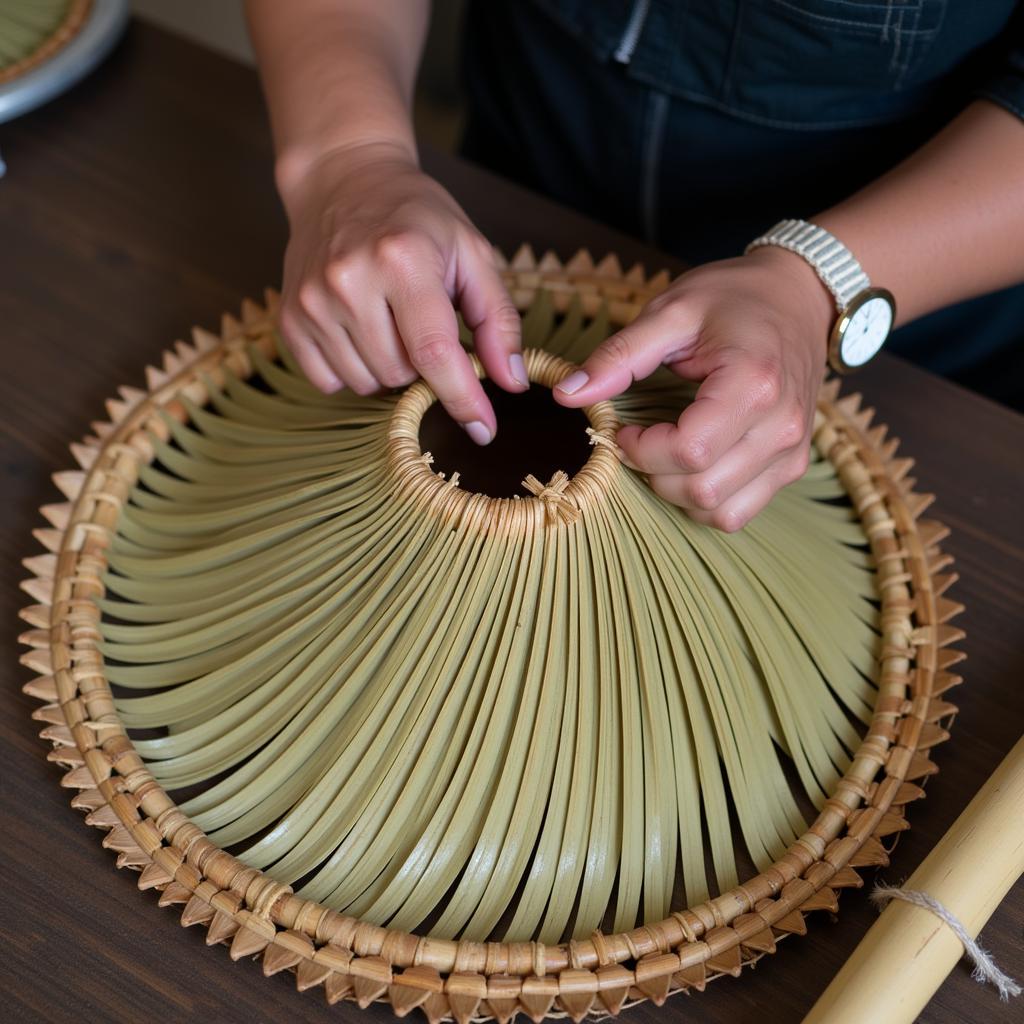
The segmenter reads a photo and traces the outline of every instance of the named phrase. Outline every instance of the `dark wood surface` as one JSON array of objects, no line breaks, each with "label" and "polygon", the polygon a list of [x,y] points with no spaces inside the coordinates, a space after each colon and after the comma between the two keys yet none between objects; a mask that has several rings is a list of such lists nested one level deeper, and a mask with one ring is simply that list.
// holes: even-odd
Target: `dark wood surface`
[{"label": "dark wood surface", "polygon": [[[0,447],[3,468],[2,539],[4,644],[0,760],[3,828],[0,924],[3,1019],[23,1021],[268,1020],[391,1019],[387,1009],[326,1008],[321,989],[299,996],[287,975],[264,980],[256,963],[231,963],[224,948],[206,950],[201,929],[180,929],[175,915],[136,890],[134,873],[116,871],[98,831],[84,827],[28,716],[36,703],[19,692],[29,673],[17,665],[17,609],[30,601],[16,588],[22,557],[39,551],[30,535],[41,503],[59,500],[48,474],[71,465],[66,443],[84,434],[117,383],[141,383],[143,366],[194,323],[216,326],[220,313],[278,280],[286,227],[272,188],[270,141],[254,72],[152,28],[136,24],[108,63],[67,97],[0,130],[0,147],[10,169],[0,186],[0,335],[5,368],[0,377]],[[893,358],[883,357],[856,382],[917,460],[922,487],[940,495],[933,511],[955,531],[948,544],[962,576],[951,595],[966,603],[966,683],[950,695],[961,708],[950,741],[936,751],[941,772],[928,782],[928,798],[910,809],[911,827],[877,877],[898,883],[912,872],[1021,734],[1024,723],[1024,539],[1021,477],[1024,419]],[[808,937],[788,939],[739,979],[721,978],[703,993],[629,1011],[625,1019],[781,1023],[799,1021],[877,916],[863,890],[844,893],[837,920],[815,912]],[[432,155],[427,162],[495,242],[508,248],[525,239],[568,256],[579,245],[643,260],[651,270],[672,262],[644,246],[449,157]],[[921,1016],[928,1023],[1022,1020],[1024,1000],[1002,1005],[991,989],[976,985],[962,961]],[[1007,972],[1024,981],[1024,884],[1019,882],[982,932],[982,942]]]}]

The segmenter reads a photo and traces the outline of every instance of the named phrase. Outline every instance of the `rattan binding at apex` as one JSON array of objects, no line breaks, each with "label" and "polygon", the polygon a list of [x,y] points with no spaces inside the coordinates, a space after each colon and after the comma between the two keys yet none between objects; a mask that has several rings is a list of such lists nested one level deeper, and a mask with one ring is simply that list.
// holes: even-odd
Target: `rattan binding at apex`
[{"label": "rattan binding at apex", "polygon": [[[39,675],[23,689],[44,703],[32,716],[47,724],[40,735],[54,746],[47,756],[66,770],[60,784],[75,791],[71,805],[87,812],[86,823],[105,831],[103,845],[117,853],[117,865],[137,871],[139,889],[158,890],[160,906],[182,906],[181,924],[207,927],[207,944],[228,944],[232,960],[260,954],[265,975],[293,969],[300,990],[323,985],[328,1001],[388,1002],[400,1017],[419,1007],[430,1021],[528,1018],[614,1014],[645,998],[660,1004],[673,992],[703,990],[708,981],[757,961],[789,934],[806,934],[805,914],[815,910],[837,911],[839,891],[863,885],[858,869],[888,864],[887,840],[907,828],[906,805],[924,796],[923,782],[938,770],[929,751],[944,740],[957,709],[943,695],[962,680],[949,671],[964,656],[953,647],[964,634],[948,622],[963,608],[943,595],[956,578],[940,545],[949,531],[923,515],[933,496],[915,493],[910,459],[896,457],[897,443],[853,394],[839,399],[837,382],[825,383],[819,397],[814,443],[835,468],[863,524],[875,562],[882,634],[878,698],[871,723],[849,769],[808,831],[768,870],[715,898],[629,932],[552,945],[427,939],[360,921],[293,894],[290,888],[216,847],[185,817],[154,779],[119,720],[96,643],[105,543],[140,465],[153,456],[145,431],[167,430],[158,408],[183,418],[182,394],[201,406],[207,398],[201,374],[215,381],[224,366],[243,376],[253,372],[245,349],[253,343],[271,357],[276,295],[268,292],[265,308],[245,301],[240,320],[226,315],[220,336],[196,328],[191,343],[179,342],[147,376],[148,391],[125,387],[106,405],[110,421],[94,424],[95,435],[70,447],[81,468],[53,476],[67,502],[43,507],[49,526],[35,534],[49,552],[25,560],[32,577],[22,585],[37,603],[22,613],[32,628],[20,638],[30,649],[21,660]],[[614,255],[596,264],[585,251],[564,264],[551,254],[538,261],[526,246],[501,270],[517,307],[526,308],[541,288],[563,309],[578,295],[589,313],[605,306],[613,323],[625,324],[669,281],[666,272],[648,278],[639,267],[624,274]]]}]

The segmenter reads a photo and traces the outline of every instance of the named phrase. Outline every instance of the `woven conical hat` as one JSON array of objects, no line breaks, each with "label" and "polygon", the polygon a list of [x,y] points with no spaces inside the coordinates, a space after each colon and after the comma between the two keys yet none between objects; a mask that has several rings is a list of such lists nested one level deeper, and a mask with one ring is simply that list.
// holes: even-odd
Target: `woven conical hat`
[{"label": "woven conical hat", "polygon": [[[806,932],[805,913],[836,908],[838,891],[862,884],[857,869],[884,863],[925,778],[936,770],[929,749],[946,739],[957,631],[941,524],[921,517],[931,498],[914,492],[909,465],[857,397],[821,389],[810,469],[744,531],[731,537],[696,525],[620,462],[613,448],[619,423],[652,423],[676,415],[693,390],[663,370],[614,401],[589,407],[578,431],[590,454],[570,472],[526,476],[519,497],[484,496],[422,449],[421,428],[435,397],[422,381],[387,396],[321,395],[305,382],[275,332],[273,296],[225,320],[220,337],[198,330],[147,374],[148,391],[123,387],[91,438],[71,447],[82,469],[54,476],[68,503],[43,508],[50,525],[36,534],[49,553],[31,558],[26,663],[41,675],[28,685],[74,801],[140,882],[239,958],[261,952],[265,974],[294,968],[300,989],[323,984],[328,1000],[389,1001],[399,1015],[419,1006],[431,1020],[616,1013],[628,1002],[696,989],[773,951],[782,936]],[[530,379],[550,388],[668,281],[581,254],[567,265],[522,250],[503,273],[523,317]]]}]

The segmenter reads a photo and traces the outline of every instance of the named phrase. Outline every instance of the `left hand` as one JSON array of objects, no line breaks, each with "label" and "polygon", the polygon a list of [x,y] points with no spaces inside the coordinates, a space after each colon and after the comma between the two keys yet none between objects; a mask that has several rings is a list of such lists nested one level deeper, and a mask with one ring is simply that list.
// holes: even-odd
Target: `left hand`
[{"label": "left hand", "polygon": [[665,499],[683,508],[693,519],[732,533],[747,524],[781,488],[802,476],[807,467],[817,392],[824,376],[828,333],[836,312],[832,297],[810,266],[799,257],[778,247],[761,247],[742,257],[709,263],[683,274],[664,292],[650,301],[636,320],[602,343],[580,369],[554,388],[553,395],[563,406],[578,407],[616,396],[663,364],[684,378],[702,381],[694,400],[673,423],[623,427],[616,438],[626,464],[648,475],[651,487]]}]

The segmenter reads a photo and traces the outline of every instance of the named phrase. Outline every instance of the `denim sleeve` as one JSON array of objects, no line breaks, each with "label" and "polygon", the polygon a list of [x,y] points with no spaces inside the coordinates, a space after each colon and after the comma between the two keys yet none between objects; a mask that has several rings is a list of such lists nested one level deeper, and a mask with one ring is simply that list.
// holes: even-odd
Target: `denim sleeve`
[{"label": "denim sleeve", "polygon": [[1005,46],[997,72],[982,82],[976,93],[977,96],[992,100],[1024,120],[1024,9],[1019,5],[1003,35]]}]

